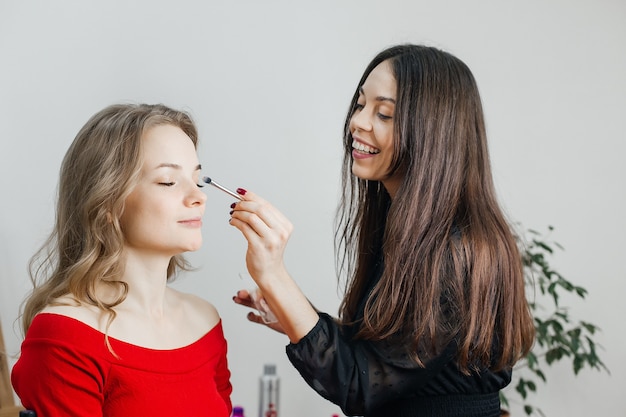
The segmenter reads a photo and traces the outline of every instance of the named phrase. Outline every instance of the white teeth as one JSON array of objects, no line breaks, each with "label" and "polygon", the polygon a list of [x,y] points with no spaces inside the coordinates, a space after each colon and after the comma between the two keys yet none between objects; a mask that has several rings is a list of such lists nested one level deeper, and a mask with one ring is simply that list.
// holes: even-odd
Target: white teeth
[{"label": "white teeth", "polygon": [[355,140],[353,140],[352,145],[353,148],[359,151],[368,153],[372,154],[376,154],[380,152],[381,151],[377,149],[364,144]]}]

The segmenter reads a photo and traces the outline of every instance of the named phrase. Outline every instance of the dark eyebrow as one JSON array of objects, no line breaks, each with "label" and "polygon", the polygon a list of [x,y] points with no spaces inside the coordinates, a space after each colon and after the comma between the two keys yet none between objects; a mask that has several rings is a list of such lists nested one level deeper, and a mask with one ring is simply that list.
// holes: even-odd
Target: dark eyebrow
[{"label": "dark eyebrow", "polygon": [[[179,165],[174,163],[161,163],[155,168],[166,168],[181,169],[183,168]],[[201,166],[199,163],[195,168],[195,170],[201,170]]]},{"label": "dark eyebrow", "polygon": [[[383,96],[378,96],[374,99],[377,101],[390,102],[394,104],[394,105],[396,104],[396,100],[392,98]],[[362,87],[359,88],[359,92],[361,95],[365,95],[365,94]]]}]

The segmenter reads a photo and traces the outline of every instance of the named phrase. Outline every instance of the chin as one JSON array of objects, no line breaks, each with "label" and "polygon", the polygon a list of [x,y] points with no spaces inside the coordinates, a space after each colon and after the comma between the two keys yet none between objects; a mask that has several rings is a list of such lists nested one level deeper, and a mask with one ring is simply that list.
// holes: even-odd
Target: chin
[{"label": "chin", "polygon": [[358,165],[360,164],[353,162],[352,167],[352,174],[356,177],[362,180],[374,180],[374,181],[378,180],[378,179],[373,171],[372,173],[372,169],[368,167],[363,167]]},{"label": "chin", "polygon": [[189,241],[185,242],[181,242],[179,247],[178,245],[177,249],[179,250],[179,253],[192,252],[196,251],[201,248],[202,244],[202,240],[201,239],[199,240]]},{"label": "chin", "polygon": [[188,247],[186,251],[191,252],[192,252],[196,251],[200,249],[202,245],[202,242],[198,242],[197,244],[192,245],[189,247]]},{"label": "chin", "polygon": [[352,174],[356,177],[360,179],[366,179],[368,178],[364,178],[363,174],[353,163],[352,170]]},{"label": "chin", "polygon": [[360,172],[357,170],[353,170],[352,172],[355,177],[361,180],[372,181],[376,181],[379,180],[370,175],[365,175],[364,173]]}]

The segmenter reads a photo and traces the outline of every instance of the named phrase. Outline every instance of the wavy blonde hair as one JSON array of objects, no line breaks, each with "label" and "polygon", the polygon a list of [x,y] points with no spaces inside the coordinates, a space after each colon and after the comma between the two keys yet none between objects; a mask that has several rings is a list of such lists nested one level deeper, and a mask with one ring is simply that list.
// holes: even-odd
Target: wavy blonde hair
[{"label": "wavy blonde hair", "polygon": [[[197,147],[197,129],[189,114],[162,105],[132,104],[116,104],[99,111],[80,130],[64,157],[60,171],[55,226],[50,236],[30,260],[29,271],[33,289],[22,305],[21,318],[22,329],[25,334],[37,314],[48,305],[59,305],[58,298],[70,294],[79,305],[83,303],[95,306],[108,316],[107,329],[116,316],[114,308],[127,298],[128,284],[120,280],[124,266],[122,256],[124,244],[124,235],[120,225],[125,200],[138,182],[142,163],[142,136],[145,131],[157,125],[172,125],[178,127],[186,133]],[[176,255],[170,261],[167,274],[169,280],[179,271],[189,269],[189,265],[182,255]],[[117,298],[106,302],[97,295],[96,289],[101,283],[117,290]]]}]

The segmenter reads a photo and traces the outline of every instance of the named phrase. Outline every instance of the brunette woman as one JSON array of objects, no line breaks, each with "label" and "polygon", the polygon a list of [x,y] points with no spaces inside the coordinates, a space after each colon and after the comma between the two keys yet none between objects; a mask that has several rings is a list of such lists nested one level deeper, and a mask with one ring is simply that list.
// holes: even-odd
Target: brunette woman
[{"label": "brunette woman", "polygon": [[[285,332],[291,342],[286,350],[290,360],[310,386],[349,415],[380,416],[500,416],[499,391],[510,383],[512,366],[532,348],[534,327],[525,296],[523,272],[516,239],[495,196],[481,103],[475,79],[466,65],[451,54],[428,46],[398,45],[380,52],[367,67],[355,90],[345,122],[343,177],[343,195],[338,212],[339,264],[349,277],[338,320],[314,310],[284,267],[283,252],[293,227],[278,210],[255,194],[239,190],[244,199],[236,204],[230,221],[248,240],[247,267],[279,322],[273,327]],[[251,307],[247,292],[240,290],[234,301]],[[248,314],[251,321],[262,322],[257,314]]]}]

